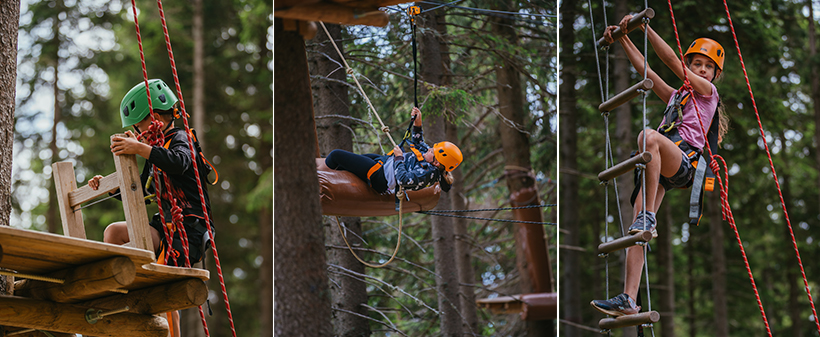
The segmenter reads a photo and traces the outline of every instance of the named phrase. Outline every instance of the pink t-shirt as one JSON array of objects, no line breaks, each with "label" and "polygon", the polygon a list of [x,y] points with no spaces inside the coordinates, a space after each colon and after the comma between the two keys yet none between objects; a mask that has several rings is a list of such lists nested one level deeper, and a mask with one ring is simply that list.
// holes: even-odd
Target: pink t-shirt
[{"label": "pink t-shirt", "polygon": [[[694,102],[696,99],[704,130],[708,132],[713,117],[716,110],[719,99],[716,87],[710,83],[712,92],[712,95],[702,95],[693,89],[692,96],[684,106],[682,113],[682,122],[678,127],[679,134],[687,143],[696,148],[702,150],[705,145],[705,137],[700,125],[697,115]],[[674,92],[667,106],[673,105],[675,93],[682,91],[685,95],[686,89],[679,89]],[[666,123],[665,118],[659,126]]]}]

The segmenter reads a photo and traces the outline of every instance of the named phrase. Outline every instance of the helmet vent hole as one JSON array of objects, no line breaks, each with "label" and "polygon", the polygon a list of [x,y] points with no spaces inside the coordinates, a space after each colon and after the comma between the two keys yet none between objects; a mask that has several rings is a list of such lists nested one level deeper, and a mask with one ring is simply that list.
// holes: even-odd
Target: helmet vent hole
[{"label": "helmet vent hole", "polygon": [[158,98],[162,103],[166,103],[166,99],[167,101],[165,94],[160,94],[158,97]]},{"label": "helmet vent hole", "polygon": [[157,84],[157,88],[158,90],[162,90],[162,88],[161,84]]},{"label": "helmet vent hole", "polygon": [[128,106],[124,107],[122,111],[124,116],[129,116],[129,112],[130,114],[128,107],[126,107]]},{"label": "helmet vent hole", "polygon": [[133,100],[130,104],[131,110],[135,109],[136,105],[134,101]]}]

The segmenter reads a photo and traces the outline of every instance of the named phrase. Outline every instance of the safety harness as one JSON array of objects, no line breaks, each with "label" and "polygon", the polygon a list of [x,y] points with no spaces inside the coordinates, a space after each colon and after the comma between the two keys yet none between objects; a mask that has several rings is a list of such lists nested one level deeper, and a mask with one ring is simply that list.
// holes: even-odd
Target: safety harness
[{"label": "safety harness", "polygon": [[[679,187],[685,189],[691,187],[688,212],[690,225],[698,225],[703,213],[703,197],[705,191],[713,191],[715,178],[714,173],[708,169],[711,160],[710,156],[703,156],[702,151],[691,146],[680,136],[678,128],[682,123],[684,106],[688,101],[691,95],[688,91],[682,88],[674,94],[673,103],[666,108],[663,114],[665,123],[660,128],[660,133],[675,143],[689,159],[690,163],[695,169],[695,173],[692,179],[684,186]],[[710,123],[706,139],[714,155],[717,151],[719,130],[719,114],[717,110],[721,104],[719,99],[717,106]],[[640,188],[640,170],[635,170],[635,187],[631,197],[633,205]],[[703,161],[704,165],[699,165],[699,161]]]}]

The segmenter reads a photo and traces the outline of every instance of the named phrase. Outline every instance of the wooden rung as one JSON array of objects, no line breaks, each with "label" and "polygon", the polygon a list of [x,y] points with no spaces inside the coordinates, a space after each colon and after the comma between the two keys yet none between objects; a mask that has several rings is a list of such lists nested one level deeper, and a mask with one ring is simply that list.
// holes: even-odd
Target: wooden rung
[{"label": "wooden rung", "polygon": [[644,312],[632,315],[628,315],[612,318],[604,318],[599,321],[599,327],[602,329],[613,329],[658,322],[660,319],[660,314],[656,311],[652,311],[648,312]]},{"label": "wooden rung", "polygon": [[97,190],[93,190],[90,186],[86,185],[68,193],[69,206],[74,209],[81,204],[92,200],[98,197],[114,191],[119,188],[118,176],[116,172],[111,174],[100,179],[100,185]]},{"label": "wooden rung", "polygon": [[599,105],[599,112],[607,112],[611,111],[636,97],[643,91],[652,89],[655,83],[650,79],[647,78],[625,90]]},{"label": "wooden rung", "polygon": [[598,246],[598,254],[605,254],[629,247],[634,245],[639,242],[649,242],[653,237],[651,231],[642,231],[633,235],[628,235],[608,242],[602,243]]},{"label": "wooden rung", "polygon": [[[641,25],[644,18],[650,19],[654,18],[655,13],[652,8],[646,8],[645,10],[639,13],[634,15],[632,19],[628,22],[627,28],[629,32],[633,31]],[[614,40],[616,40],[624,36],[626,34],[618,27],[612,32],[612,36]],[[605,47],[610,45],[602,36],[597,42],[597,47]]]},{"label": "wooden rung", "polygon": [[639,164],[646,164],[652,161],[652,157],[651,153],[645,151],[639,154],[613,166],[599,173],[598,177],[601,182],[608,181],[614,178],[624,174],[632,170]]}]

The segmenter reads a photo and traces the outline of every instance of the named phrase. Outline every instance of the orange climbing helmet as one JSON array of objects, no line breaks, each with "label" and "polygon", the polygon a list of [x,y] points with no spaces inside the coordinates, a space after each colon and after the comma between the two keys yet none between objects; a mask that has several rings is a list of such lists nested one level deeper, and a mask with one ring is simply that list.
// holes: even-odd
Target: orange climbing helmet
[{"label": "orange climbing helmet", "polygon": [[443,165],[444,165],[445,171],[450,172],[460,165],[463,159],[462,151],[453,143],[446,141],[442,142],[436,143],[433,146],[434,154],[437,161]]},{"label": "orange climbing helmet", "polygon": [[724,66],[725,52],[722,46],[717,42],[709,38],[698,38],[691,44],[684,55],[685,58],[691,54],[698,53],[710,58],[717,66],[718,70],[722,71]]}]

